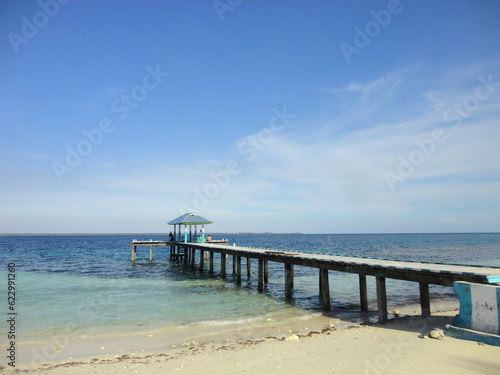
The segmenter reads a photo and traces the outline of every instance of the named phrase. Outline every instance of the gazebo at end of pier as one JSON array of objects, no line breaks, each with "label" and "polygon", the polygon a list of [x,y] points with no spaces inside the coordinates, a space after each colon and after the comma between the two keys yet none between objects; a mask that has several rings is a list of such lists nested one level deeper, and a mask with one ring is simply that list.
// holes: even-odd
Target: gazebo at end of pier
[{"label": "gazebo at end of pier", "polygon": [[[170,246],[170,260],[181,259],[185,257],[189,258],[191,253],[190,248],[185,245],[190,244],[200,244],[204,243],[217,244],[227,244],[227,240],[214,240],[210,236],[205,236],[205,224],[212,224],[213,222],[191,212],[192,213],[186,213],[168,222],[169,225],[174,225],[174,230],[170,232],[168,240],[160,241],[142,241],[134,239],[132,242],[132,261],[135,261],[137,257],[137,246],[145,245],[150,247],[149,260],[153,261],[153,246]],[[198,234],[198,225],[202,226]],[[182,225],[184,225],[184,231],[182,231]]]},{"label": "gazebo at end of pier", "polygon": [[[205,224],[212,224],[213,222],[206,219],[196,214],[191,212],[192,213],[186,213],[168,222],[169,225],[173,225],[174,229],[170,239],[171,242],[182,242],[186,243],[188,242],[205,243]],[[200,233],[198,235],[197,228],[198,225],[201,225]],[[185,232],[181,233],[182,225],[184,225],[184,231]],[[192,230],[194,225],[194,234]]]}]

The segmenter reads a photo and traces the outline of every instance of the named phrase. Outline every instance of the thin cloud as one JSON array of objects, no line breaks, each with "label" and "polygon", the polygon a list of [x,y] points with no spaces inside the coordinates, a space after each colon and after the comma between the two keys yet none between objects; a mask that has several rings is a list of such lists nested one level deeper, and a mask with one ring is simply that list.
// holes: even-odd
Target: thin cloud
[{"label": "thin cloud", "polygon": [[361,103],[366,104],[368,100],[380,94],[389,92],[397,88],[404,81],[406,76],[413,67],[407,67],[407,68],[390,72],[381,77],[372,80],[367,82],[352,82],[347,85],[342,87],[328,88],[321,89],[324,93],[332,94],[339,96],[346,94],[359,94],[359,96]]},{"label": "thin cloud", "polygon": [[[432,131],[447,126],[431,100],[417,115],[404,121],[377,124],[331,135],[323,131],[332,123],[316,131],[308,127],[307,143],[295,133],[285,133],[275,139],[271,145],[259,154],[259,158],[246,169],[243,184],[236,182],[231,188],[231,194],[220,200],[225,208],[237,203],[238,198],[248,193],[252,198],[246,203],[264,209],[258,198],[282,194],[283,198],[278,200],[261,199],[267,205],[267,209],[282,212],[332,212],[326,216],[363,214],[377,221],[377,215],[397,217],[406,213],[415,215],[415,207],[423,207],[427,218],[437,215],[444,202],[459,206],[465,199],[472,205],[483,206],[485,201],[497,202],[498,183],[492,176],[500,176],[500,137],[496,131],[496,120],[500,109],[492,96],[491,101],[485,103],[456,131],[446,133],[446,141],[436,145],[433,151],[411,176],[397,186],[396,193],[391,192],[384,177],[384,171],[397,171],[400,156],[406,158],[415,150],[419,151],[417,141],[432,138]],[[368,95],[384,87],[391,87],[396,97],[395,102],[399,100],[397,89],[400,79],[387,75],[364,84],[351,85],[337,92],[357,92]],[[446,103],[474,91],[476,82],[469,80],[473,85],[463,85],[460,90],[453,88],[454,95]],[[351,112],[347,111],[344,116],[349,119],[357,116],[354,104]],[[452,89],[447,86],[432,89],[437,93],[444,93]],[[478,210],[471,210],[474,216],[478,215]]]}]

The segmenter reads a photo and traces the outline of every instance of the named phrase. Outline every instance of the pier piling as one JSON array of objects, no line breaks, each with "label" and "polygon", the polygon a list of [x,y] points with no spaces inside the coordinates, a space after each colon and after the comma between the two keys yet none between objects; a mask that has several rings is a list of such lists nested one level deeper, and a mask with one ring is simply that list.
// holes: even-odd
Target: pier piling
[{"label": "pier piling", "polygon": [[195,269],[196,257],[196,250],[200,250],[200,270],[204,272],[204,258],[209,259],[210,264],[209,273],[214,274],[214,253],[219,253],[221,257],[220,277],[226,277],[227,260],[229,256],[233,256],[233,272],[237,285],[241,285],[242,271],[241,258],[246,257],[247,277],[251,278],[251,265],[252,259],[256,259],[258,263],[258,291],[262,293],[265,284],[269,282],[269,261],[285,264],[285,297],[288,301],[293,298],[294,280],[294,266],[312,267],[319,269],[319,296],[322,307],[326,311],[331,310],[329,279],[329,270],[357,274],[359,278],[360,307],[361,311],[368,311],[367,282],[366,276],[374,276],[376,281],[378,317],[380,322],[385,323],[388,319],[386,285],[386,278],[419,282],[421,313],[423,317],[431,315],[429,288],[429,284],[452,286],[454,282],[459,281],[483,284],[500,283],[500,267],[477,266],[450,264],[435,264],[431,263],[347,257],[282,251],[265,249],[254,249],[218,244],[173,242],[159,241],[141,241],[133,240],[131,247],[131,259],[134,263],[137,259],[137,246],[149,246],[149,260],[153,260],[153,246],[160,246],[170,247],[170,259],[174,261],[183,260],[184,264],[191,264],[191,268]]},{"label": "pier piling", "polygon": [[204,267],[205,252],[204,250],[200,250],[200,270],[203,271]]},{"label": "pier piling", "polygon": [[250,278],[251,276],[251,258],[249,257],[246,258],[247,264],[246,262],[247,268],[247,277]]},{"label": "pier piling", "polygon": [[329,277],[328,273],[328,269],[323,268],[319,268],[319,276],[320,294],[320,298],[322,306],[325,311],[330,311],[331,309],[330,298]]},{"label": "pier piling", "polygon": [[258,292],[262,292],[263,291],[264,277],[264,260],[262,259],[258,259]]},{"label": "pier piling", "polygon": [[368,305],[367,288],[366,275],[359,274],[359,279],[360,299],[360,305],[361,311],[365,311],[364,312],[368,311]]},{"label": "pier piling", "polygon": [[132,245],[132,251],[131,258],[132,262],[136,261],[137,253],[137,246],[133,244]]},{"label": "pier piling", "polygon": [[387,304],[386,285],[386,281],[385,277],[376,276],[377,301],[379,323],[386,323],[388,320]]},{"label": "pier piling", "polygon": [[221,277],[225,278],[226,276],[226,266],[227,254],[223,253],[221,253],[221,273],[220,271]]},{"label": "pier piling", "polygon": [[236,264],[236,281],[238,286],[242,285],[241,284],[241,256],[236,256],[235,262]]},{"label": "pier piling", "polygon": [[430,307],[429,284],[427,283],[420,282],[419,285],[420,292],[421,314],[424,317],[431,316]]},{"label": "pier piling", "polygon": [[289,300],[292,298],[294,283],[294,273],[293,264],[287,263],[285,263],[285,299]]}]

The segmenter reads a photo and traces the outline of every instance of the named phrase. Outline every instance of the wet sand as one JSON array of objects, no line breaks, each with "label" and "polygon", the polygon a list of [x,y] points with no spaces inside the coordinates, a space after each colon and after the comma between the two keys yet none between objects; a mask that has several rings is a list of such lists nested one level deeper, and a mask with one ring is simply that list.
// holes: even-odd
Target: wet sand
[{"label": "wet sand", "polygon": [[[294,326],[288,324],[280,325],[276,322],[269,322],[269,327],[254,328],[250,334],[244,326],[236,335],[234,330],[229,338],[223,331],[219,336],[208,337],[207,332],[199,336],[191,335],[178,345],[167,343],[166,338],[159,334],[144,338],[143,343],[150,342],[142,348],[137,338],[123,336],[119,347],[100,347],[101,354],[78,358],[60,358],[49,361],[32,361],[18,364],[17,369],[32,373],[59,374],[159,374],[173,373],[196,374],[234,374],[238,373],[261,374],[324,374],[328,373],[351,374],[441,374],[445,373],[468,374],[500,374],[500,348],[447,337],[441,340],[420,337],[435,328],[444,328],[445,324],[450,324],[458,311],[435,312],[431,317],[406,316],[394,319],[385,324],[360,325],[355,323],[350,324],[325,316],[315,316],[306,321],[296,321]],[[60,353],[62,357],[70,351],[66,347]],[[274,336],[262,336],[273,330]],[[112,344],[105,341],[98,342],[103,345]],[[13,372],[12,368],[5,368],[7,373]],[[80,347],[80,356],[86,352]],[[305,327],[312,324],[317,326]]]}]

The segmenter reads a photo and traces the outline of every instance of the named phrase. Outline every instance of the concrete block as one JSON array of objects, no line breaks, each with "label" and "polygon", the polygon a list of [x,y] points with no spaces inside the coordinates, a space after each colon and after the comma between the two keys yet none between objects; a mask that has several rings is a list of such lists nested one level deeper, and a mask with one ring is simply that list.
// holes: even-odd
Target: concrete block
[{"label": "concrete block", "polygon": [[500,320],[500,286],[495,285],[479,284],[464,282],[454,282],[454,290],[459,298],[460,304],[460,313],[455,317],[453,325],[457,327],[468,329],[476,331],[498,335],[500,334],[499,324]]}]

